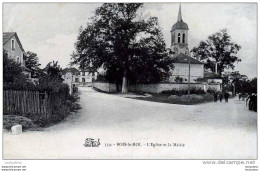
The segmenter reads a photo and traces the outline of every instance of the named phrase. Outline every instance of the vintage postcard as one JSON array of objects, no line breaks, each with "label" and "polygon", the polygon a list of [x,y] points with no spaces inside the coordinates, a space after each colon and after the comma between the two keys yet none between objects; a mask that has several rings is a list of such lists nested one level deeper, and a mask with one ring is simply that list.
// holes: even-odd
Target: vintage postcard
[{"label": "vintage postcard", "polygon": [[[257,3],[165,3],[100,3],[29,3],[7,2],[2,4],[3,52],[3,124],[2,155],[4,160],[54,159],[180,159],[219,160],[220,164],[226,160],[254,160],[258,159],[257,142],[257,37]],[[253,163],[244,163],[243,167],[248,166]]]}]

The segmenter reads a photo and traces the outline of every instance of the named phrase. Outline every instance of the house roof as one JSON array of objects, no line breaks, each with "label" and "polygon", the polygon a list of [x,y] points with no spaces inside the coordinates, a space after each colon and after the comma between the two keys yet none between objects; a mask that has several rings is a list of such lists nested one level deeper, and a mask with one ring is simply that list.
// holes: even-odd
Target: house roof
[{"label": "house roof", "polygon": [[189,63],[189,59],[190,59],[190,63],[193,64],[204,64],[204,63],[199,61],[199,60],[196,59],[186,55],[182,53],[178,54],[173,60],[173,63]]},{"label": "house roof", "polygon": [[80,71],[78,69],[74,68],[66,68],[62,70],[62,75],[64,75],[68,72],[72,72],[73,75],[80,75]]},{"label": "house roof", "polygon": [[3,32],[3,45],[5,45],[8,41],[10,39],[14,36],[15,36],[18,43],[22,51],[25,52],[20,41],[18,36],[16,32]]}]

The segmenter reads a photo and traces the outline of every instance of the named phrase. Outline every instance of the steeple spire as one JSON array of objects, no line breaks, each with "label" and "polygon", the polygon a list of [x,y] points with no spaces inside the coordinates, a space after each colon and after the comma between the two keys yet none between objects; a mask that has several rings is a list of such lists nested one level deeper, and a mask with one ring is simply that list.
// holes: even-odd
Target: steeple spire
[{"label": "steeple spire", "polygon": [[180,3],[178,16],[178,21],[182,21],[181,9],[181,5]]}]

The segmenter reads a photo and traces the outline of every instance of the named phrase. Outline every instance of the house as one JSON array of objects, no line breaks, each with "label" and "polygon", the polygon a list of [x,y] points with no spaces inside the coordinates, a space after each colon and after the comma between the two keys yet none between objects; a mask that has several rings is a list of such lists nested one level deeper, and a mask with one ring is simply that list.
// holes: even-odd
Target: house
[{"label": "house", "polygon": [[181,5],[179,8],[178,19],[176,23],[172,26],[171,31],[171,49],[174,54],[173,56],[174,60],[174,68],[171,72],[171,77],[169,78],[169,82],[174,82],[181,83],[179,82],[188,83],[189,71],[189,62],[190,64],[190,82],[192,83],[196,83],[197,78],[203,78],[204,76],[204,63],[196,59],[191,57],[190,54],[188,46],[188,32],[189,28],[187,24],[182,20],[181,9]]},{"label": "house", "polygon": [[9,58],[13,59],[20,64],[24,69],[23,73],[26,75],[27,75],[28,79],[31,79],[31,70],[25,66],[24,54],[25,52],[21,43],[16,32],[4,32],[3,35],[3,47],[4,49],[7,53]]},{"label": "house", "polygon": [[64,79],[64,83],[65,83],[72,86],[74,85],[77,86],[86,86],[91,85],[95,78],[95,75],[87,71],[79,71],[78,69],[74,68],[66,68],[62,70],[62,78]]}]

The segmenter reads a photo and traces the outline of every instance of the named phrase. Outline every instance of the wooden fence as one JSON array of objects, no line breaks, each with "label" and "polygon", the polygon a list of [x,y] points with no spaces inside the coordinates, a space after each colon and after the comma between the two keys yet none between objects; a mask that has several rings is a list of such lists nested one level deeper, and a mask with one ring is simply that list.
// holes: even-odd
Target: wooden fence
[{"label": "wooden fence", "polygon": [[59,93],[48,95],[46,92],[42,93],[38,92],[40,91],[22,91],[4,90],[3,95],[3,113],[6,114],[19,115],[31,113],[29,114],[35,114],[42,115],[47,121],[50,117],[50,116],[53,112],[53,110],[54,106],[59,104],[65,101],[66,99],[66,95]]}]

